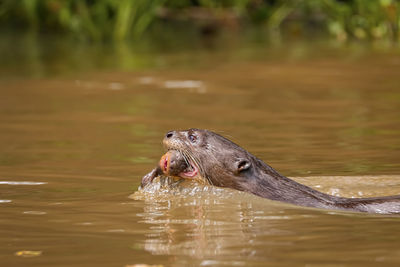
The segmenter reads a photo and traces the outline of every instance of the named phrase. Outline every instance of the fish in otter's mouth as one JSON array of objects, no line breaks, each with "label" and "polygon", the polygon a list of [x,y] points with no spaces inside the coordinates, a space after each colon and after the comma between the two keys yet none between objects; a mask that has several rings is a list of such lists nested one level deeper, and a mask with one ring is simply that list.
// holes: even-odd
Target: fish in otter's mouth
[{"label": "fish in otter's mouth", "polygon": [[141,183],[142,188],[147,185],[153,181],[157,177],[162,175],[174,178],[194,180],[204,184],[209,184],[208,180],[203,178],[200,171],[199,165],[182,151],[174,150],[170,149],[161,158],[157,167],[143,177]]},{"label": "fish in otter's mouth", "polygon": [[199,169],[195,163],[190,159],[186,158],[184,154],[179,151],[175,150],[169,150],[162,156],[159,162],[159,166],[161,170],[165,175],[191,179],[199,178]]}]

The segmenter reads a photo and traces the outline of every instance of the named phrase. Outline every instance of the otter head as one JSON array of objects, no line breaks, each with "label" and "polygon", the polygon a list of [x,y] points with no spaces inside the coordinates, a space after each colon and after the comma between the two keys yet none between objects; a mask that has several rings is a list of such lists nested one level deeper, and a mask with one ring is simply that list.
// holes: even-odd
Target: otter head
[{"label": "otter head", "polygon": [[[183,178],[201,180],[217,186],[228,187],[243,190],[242,184],[248,184],[252,176],[253,169],[253,164],[255,164],[255,157],[239,146],[227,139],[217,134],[207,130],[194,129],[179,131],[171,131],[166,134],[163,141],[164,146],[168,151],[165,155],[172,155],[165,160],[161,159],[160,164],[161,168],[164,169],[164,173],[168,174],[168,170],[165,166],[168,166],[168,158],[177,158],[176,151],[182,155],[181,164],[181,169],[186,171],[179,172],[178,176]],[[174,164],[177,164],[177,159]]]}]

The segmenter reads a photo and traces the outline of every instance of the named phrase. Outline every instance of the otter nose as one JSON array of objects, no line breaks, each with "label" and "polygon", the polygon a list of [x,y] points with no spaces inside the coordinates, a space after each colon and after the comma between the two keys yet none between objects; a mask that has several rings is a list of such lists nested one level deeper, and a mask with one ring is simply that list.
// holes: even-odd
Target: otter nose
[{"label": "otter nose", "polygon": [[174,131],[170,131],[166,134],[166,138],[170,138],[173,137],[174,133]]}]

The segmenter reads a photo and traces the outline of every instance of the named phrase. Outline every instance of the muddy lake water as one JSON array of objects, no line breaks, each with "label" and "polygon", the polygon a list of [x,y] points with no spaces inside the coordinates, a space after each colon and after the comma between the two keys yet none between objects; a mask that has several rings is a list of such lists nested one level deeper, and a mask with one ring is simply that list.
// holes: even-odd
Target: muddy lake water
[{"label": "muddy lake water", "polygon": [[[231,139],[269,164],[283,174],[323,192],[348,197],[362,197],[400,194],[400,51],[364,49],[359,53],[347,48],[325,48],[300,45],[275,53],[266,48],[230,50],[211,49],[148,55],[159,66],[107,68],[92,66],[81,72],[78,52],[59,57],[58,62],[49,59],[2,63],[0,85],[0,266],[132,266],[139,264],[170,266],[400,266],[400,217],[305,208],[279,203],[236,191],[208,186],[190,185],[180,189],[137,192],[141,177],[154,167],[164,151],[161,142],[165,133],[171,129],[204,128],[215,131]],[[61,62],[71,62],[72,57],[76,65],[65,66]],[[125,63],[123,55],[115,55],[115,59]]]}]

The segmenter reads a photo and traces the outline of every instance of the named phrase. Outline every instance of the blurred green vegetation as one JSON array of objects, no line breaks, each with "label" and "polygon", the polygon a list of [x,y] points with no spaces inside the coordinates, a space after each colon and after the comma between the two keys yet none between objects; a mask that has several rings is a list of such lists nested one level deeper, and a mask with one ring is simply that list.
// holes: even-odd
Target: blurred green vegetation
[{"label": "blurred green vegetation", "polygon": [[299,35],[311,30],[329,34],[340,41],[351,39],[369,40],[380,39],[397,41],[399,37],[400,16],[399,5],[400,0],[17,0],[1,0],[0,5],[0,23],[2,28],[15,30],[20,29],[35,32],[54,32],[69,33],[79,38],[97,41],[102,40],[122,40],[139,37],[155,24],[176,23],[198,25],[199,30],[207,34],[212,33],[221,28],[234,29],[255,26],[268,28],[267,34],[281,34],[287,32]]}]

